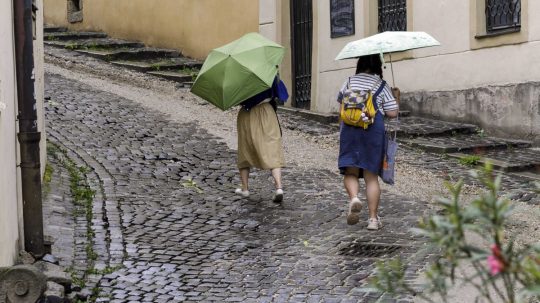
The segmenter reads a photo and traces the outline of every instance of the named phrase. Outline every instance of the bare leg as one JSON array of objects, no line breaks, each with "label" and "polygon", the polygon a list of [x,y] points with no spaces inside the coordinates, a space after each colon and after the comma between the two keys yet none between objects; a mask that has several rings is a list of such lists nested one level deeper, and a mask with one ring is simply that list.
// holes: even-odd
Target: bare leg
[{"label": "bare leg", "polygon": [[359,215],[362,208],[362,204],[358,197],[359,185],[358,177],[359,177],[359,168],[347,168],[345,172],[344,181],[344,185],[346,189],[350,199],[349,205],[349,209],[347,215],[347,224],[352,225],[358,223],[360,217]]},{"label": "bare leg", "polygon": [[378,179],[378,176],[364,169],[364,177],[366,184],[366,196],[368,201],[369,215],[370,218],[377,218],[379,204],[381,191]]},{"label": "bare leg", "polygon": [[344,181],[344,185],[350,199],[351,200],[356,197],[357,197],[359,189],[359,180],[358,182],[359,174],[359,169],[357,168],[347,168],[345,172]]},{"label": "bare leg", "polygon": [[250,170],[250,168],[243,168],[239,169],[242,185],[242,189],[243,191],[247,191],[248,189],[248,182]]},{"label": "bare leg", "polygon": [[281,177],[281,168],[273,168],[271,171],[273,177],[275,182],[275,186],[276,190],[282,188]]}]

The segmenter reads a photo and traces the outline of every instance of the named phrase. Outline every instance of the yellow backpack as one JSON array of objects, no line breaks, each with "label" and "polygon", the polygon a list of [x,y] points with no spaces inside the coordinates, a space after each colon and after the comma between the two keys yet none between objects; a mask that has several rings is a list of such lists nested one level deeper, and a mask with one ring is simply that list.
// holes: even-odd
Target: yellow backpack
[{"label": "yellow backpack", "polygon": [[[374,122],[376,111],[374,104],[377,97],[384,87],[386,82],[382,80],[375,83],[375,84],[371,89],[367,90],[351,89],[350,86],[350,78],[345,91],[344,90],[340,111],[340,118],[345,124],[366,129]],[[372,90],[380,83],[380,85],[375,94],[372,94]]]}]

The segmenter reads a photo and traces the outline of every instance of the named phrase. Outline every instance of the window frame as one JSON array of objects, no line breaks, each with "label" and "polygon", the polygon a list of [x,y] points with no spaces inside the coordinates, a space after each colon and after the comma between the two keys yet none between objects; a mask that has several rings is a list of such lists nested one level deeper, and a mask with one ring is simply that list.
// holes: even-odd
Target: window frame
[{"label": "window frame", "polygon": [[470,0],[470,50],[507,45],[523,43],[528,41],[528,4],[529,0],[520,0],[521,8],[521,16],[519,29],[514,28],[490,32],[487,31],[486,12],[486,0]]}]

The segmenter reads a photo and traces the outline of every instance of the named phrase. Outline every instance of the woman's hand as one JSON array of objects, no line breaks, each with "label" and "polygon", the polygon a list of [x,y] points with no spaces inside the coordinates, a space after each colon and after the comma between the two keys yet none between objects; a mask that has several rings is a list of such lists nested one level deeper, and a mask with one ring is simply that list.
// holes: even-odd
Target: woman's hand
[{"label": "woman's hand", "polygon": [[399,104],[400,100],[400,89],[396,87],[393,87],[392,89],[392,93],[394,97],[395,98],[397,103]]}]

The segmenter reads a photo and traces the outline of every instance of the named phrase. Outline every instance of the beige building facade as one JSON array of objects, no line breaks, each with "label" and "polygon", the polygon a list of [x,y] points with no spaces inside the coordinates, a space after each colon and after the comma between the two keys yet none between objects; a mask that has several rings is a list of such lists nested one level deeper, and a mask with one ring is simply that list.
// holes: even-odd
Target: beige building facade
[{"label": "beige building facade", "polygon": [[158,1],[138,0],[117,0],[113,2],[105,0],[44,0],[45,8],[45,24],[66,27],[73,30],[104,31],[112,37],[141,41],[149,46],[178,49],[186,56],[196,58],[205,58],[210,50],[238,38],[246,33],[258,30],[258,2],[251,0],[162,0]]},{"label": "beige building facade", "polygon": [[[0,58],[0,211],[0,267],[13,265],[20,249],[23,249],[24,241],[22,194],[21,188],[19,146],[17,138],[18,128],[17,119],[17,90],[15,56],[13,6],[13,1],[1,1],[0,6]],[[42,134],[40,153],[43,170],[46,157],[45,138],[43,112],[43,52],[42,1],[36,1],[37,8],[36,15],[36,33],[34,43],[34,55],[35,67],[34,71],[35,81],[35,93],[37,102],[39,130]]]},{"label": "beige building facade", "polygon": [[[406,8],[406,31],[425,31],[440,41],[442,46],[420,49],[392,55],[393,78],[387,56],[384,77],[392,85],[399,87],[403,93],[403,108],[410,110],[416,115],[423,115],[450,121],[476,124],[492,135],[532,140],[540,145],[540,69],[536,68],[540,63],[540,19],[534,18],[540,11],[540,2],[529,0],[510,0],[506,2],[520,4],[519,25],[502,30],[488,31],[486,17],[486,0],[438,0],[391,0]],[[348,42],[379,33],[379,0],[353,0],[345,1],[323,0],[311,1],[301,0],[297,2],[310,2],[303,7],[290,0],[260,0],[259,19],[259,29],[261,33],[287,47],[288,51],[280,72],[293,92],[293,106],[308,108],[313,111],[325,113],[338,112],[338,106],[335,101],[337,92],[347,77],[354,73],[356,60],[334,61],[335,57]],[[331,3],[347,8],[353,6],[354,33],[333,38]],[[298,63],[308,67],[310,76],[309,103],[296,104],[294,98],[307,98],[300,92],[305,88],[303,72],[298,78]],[[299,33],[312,33],[311,48],[298,43]],[[302,16],[306,10],[311,10],[311,16]],[[295,53],[295,45],[302,50]],[[308,56],[308,63],[301,60]],[[305,22],[310,22],[306,29]]]}]

